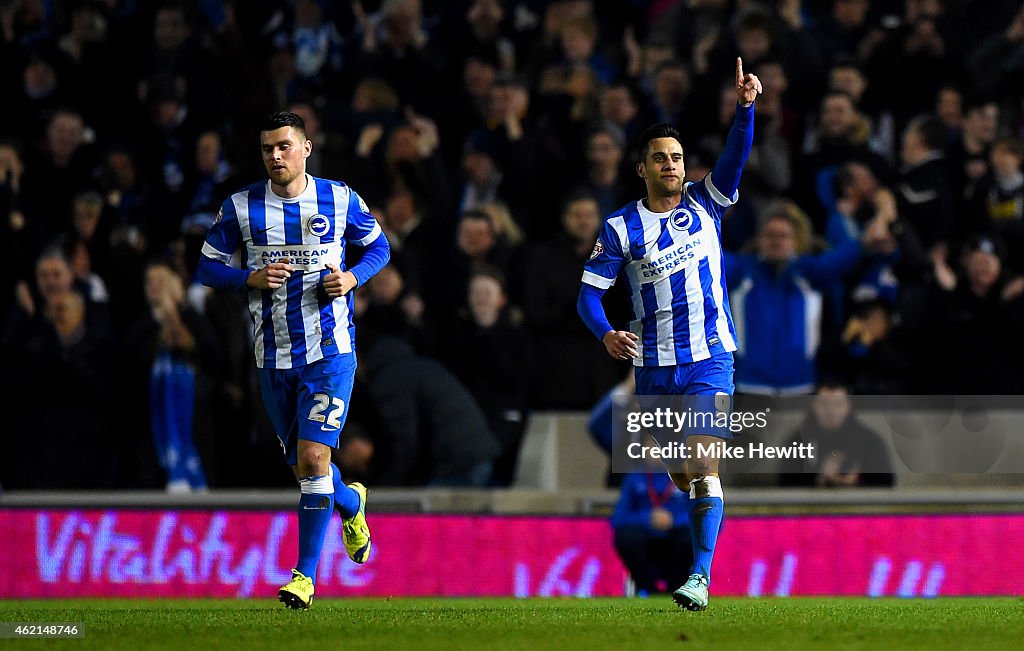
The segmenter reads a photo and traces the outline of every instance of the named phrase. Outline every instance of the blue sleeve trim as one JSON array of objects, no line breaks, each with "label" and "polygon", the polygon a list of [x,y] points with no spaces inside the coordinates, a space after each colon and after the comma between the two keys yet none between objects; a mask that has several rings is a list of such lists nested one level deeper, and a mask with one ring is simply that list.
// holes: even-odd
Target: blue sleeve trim
[{"label": "blue sleeve trim", "polygon": [[582,284],[577,305],[578,313],[592,333],[600,340],[610,331],[614,330],[608,320],[601,301],[605,291],[588,284]]},{"label": "blue sleeve trim", "polygon": [[390,245],[386,236],[381,233],[378,237],[367,245],[360,262],[349,270],[356,278],[359,286],[361,286],[381,270],[390,261]]},{"label": "blue sleeve trim", "polygon": [[733,197],[737,190],[742,169],[749,156],[753,141],[753,121],[754,111],[753,104],[747,108],[737,105],[735,118],[727,138],[724,150],[714,166],[711,174],[715,181],[715,187],[726,197]]},{"label": "blue sleeve trim", "polygon": [[246,289],[250,271],[246,269],[238,269],[202,255],[199,262],[197,275],[200,283],[206,286],[219,289]]}]

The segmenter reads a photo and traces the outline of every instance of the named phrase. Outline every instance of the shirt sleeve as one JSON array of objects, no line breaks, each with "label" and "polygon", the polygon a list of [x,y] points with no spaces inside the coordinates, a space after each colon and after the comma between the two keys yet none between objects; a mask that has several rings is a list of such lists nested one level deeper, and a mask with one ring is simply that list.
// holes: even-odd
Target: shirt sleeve
[{"label": "shirt sleeve", "polygon": [[607,318],[601,300],[606,291],[583,282],[578,299],[577,306],[578,313],[596,338],[602,340],[604,335],[608,332],[614,330]]},{"label": "shirt sleeve", "polygon": [[197,276],[200,283],[208,287],[222,289],[246,289],[250,271],[246,269],[238,269],[212,259],[204,255],[199,260]]},{"label": "shirt sleeve", "polygon": [[738,187],[742,170],[749,156],[753,142],[753,122],[754,112],[753,105],[746,107],[737,105],[735,117],[723,150],[711,172],[700,182],[693,183],[688,186],[691,197],[707,210],[716,220],[720,220],[726,209],[733,205],[738,199]]},{"label": "shirt sleeve", "polygon": [[366,282],[380,271],[390,261],[390,245],[386,236],[382,234],[368,244],[359,262],[348,270],[356,277],[359,286],[363,286]]},{"label": "shirt sleeve", "polygon": [[241,244],[242,237],[233,203],[229,197],[223,204],[215,220],[208,233],[202,249],[197,272],[197,277],[201,284],[214,288],[237,289],[245,289],[250,272],[246,269],[239,269],[231,266],[232,256]]},{"label": "shirt sleeve", "polygon": [[752,149],[754,130],[753,122],[754,114],[754,105],[746,107],[737,105],[734,120],[726,140],[725,146],[712,171],[705,180],[708,190],[717,203],[727,206],[735,202],[741,173]]},{"label": "shirt sleeve", "polygon": [[373,242],[381,235],[382,231],[376,220],[370,212],[368,207],[361,197],[349,187],[349,203],[347,213],[347,220],[344,237],[349,243],[359,246],[365,246]]},{"label": "shirt sleeve", "polygon": [[582,282],[602,290],[610,288],[615,282],[618,275],[628,260],[628,251],[624,251],[620,235],[613,224],[611,219],[604,223],[589,259],[585,264]]},{"label": "shirt sleeve", "polygon": [[207,235],[201,253],[206,257],[223,264],[230,264],[233,255],[238,249],[242,241],[242,236],[233,201],[229,197],[223,203]]}]

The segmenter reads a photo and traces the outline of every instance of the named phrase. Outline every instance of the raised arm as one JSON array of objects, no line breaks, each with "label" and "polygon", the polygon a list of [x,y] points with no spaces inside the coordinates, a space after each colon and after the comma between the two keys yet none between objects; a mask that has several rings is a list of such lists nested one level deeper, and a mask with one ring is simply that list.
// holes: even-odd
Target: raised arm
[{"label": "raised arm", "polygon": [[727,138],[724,150],[713,168],[711,176],[714,187],[727,199],[731,199],[737,190],[742,169],[749,155],[753,141],[753,132],[754,100],[762,91],[762,84],[755,74],[743,74],[742,59],[736,58],[736,85],[737,105],[735,118]]}]

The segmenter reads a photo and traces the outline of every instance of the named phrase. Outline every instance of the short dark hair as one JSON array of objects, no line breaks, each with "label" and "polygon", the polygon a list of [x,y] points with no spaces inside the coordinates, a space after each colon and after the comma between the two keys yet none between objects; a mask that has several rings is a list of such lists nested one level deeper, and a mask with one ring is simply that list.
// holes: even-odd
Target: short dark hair
[{"label": "short dark hair", "polygon": [[643,163],[646,158],[649,148],[651,140],[662,138],[674,138],[682,146],[681,136],[677,130],[669,124],[665,123],[659,123],[649,127],[642,132],[638,140],[637,153],[637,162]]},{"label": "short dark hair", "polygon": [[292,127],[301,132],[304,138],[306,135],[306,129],[304,121],[300,116],[294,113],[286,111],[279,111],[266,116],[260,124],[260,132],[272,131],[284,127]]}]

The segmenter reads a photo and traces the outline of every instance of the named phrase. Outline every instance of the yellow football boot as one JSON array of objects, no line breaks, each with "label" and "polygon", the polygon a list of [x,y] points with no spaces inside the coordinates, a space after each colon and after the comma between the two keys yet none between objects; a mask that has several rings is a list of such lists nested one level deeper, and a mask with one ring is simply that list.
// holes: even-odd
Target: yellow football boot
[{"label": "yellow football boot", "polygon": [[371,540],[370,533],[365,516],[365,510],[367,494],[367,489],[363,484],[355,482],[349,485],[359,496],[359,509],[354,515],[343,521],[343,535],[345,548],[350,559],[357,564],[362,564],[368,559],[371,548]]},{"label": "yellow football boot", "polygon": [[292,609],[308,609],[313,600],[314,590],[313,580],[295,569],[292,569],[292,580],[280,588],[278,597],[280,601]]}]

